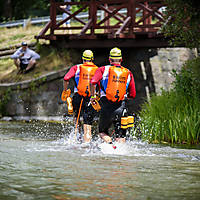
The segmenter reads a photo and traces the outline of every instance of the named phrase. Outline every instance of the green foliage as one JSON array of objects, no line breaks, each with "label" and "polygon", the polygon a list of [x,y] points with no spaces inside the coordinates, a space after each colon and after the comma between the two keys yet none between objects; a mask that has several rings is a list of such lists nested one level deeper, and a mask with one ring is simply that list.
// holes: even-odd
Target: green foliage
[{"label": "green foliage", "polygon": [[[40,16],[46,16],[50,14],[50,1],[48,0],[30,0],[26,1],[22,0],[0,0],[0,5],[4,5],[0,7],[0,21],[4,21],[15,20],[19,19],[35,17]],[[83,6],[75,6],[75,5],[70,8],[74,11],[77,10]],[[80,2],[85,1],[87,0],[72,0],[72,2]],[[63,0],[54,0],[57,2],[63,2]]]},{"label": "green foliage", "polygon": [[174,92],[163,92],[161,96],[153,96],[151,100],[151,104],[145,104],[145,105],[141,114],[142,124],[143,139],[150,141],[148,142],[153,142],[157,141],[162,142],[164,141],[170,143],[185,143],[194,144],[199,143],[200,138],[199,134],[200,126],[200,106],[198,98],[189,99],[185,96],[179,96]]},{"label": "green foliage", "polygon": [[[42,16],[46,16],[50,14],[50,1],[48,0],[30,0],[26,1],[22,0],[0,0],[0,5],[4,5],[0,7],[0,21],[5,21],[21,19],[33,17]],[[72,6],[71,10],[76,10],[80,8],[82,6]],[[72,0],[72,2],[81,2],[86,0]],[[63,2],[63,0],[54,0],[57,2]]]},{"label": "green foliage", "polygon": [[11,40],[15,40],[23,38],[27,35],[24,34],[17,34],[15,35],[10,38]]},{"label": "green foliage", "polygon": [[65,60],[69,61],[71,60],[70,57],[70,53],[71,53],[68,49],[64,48],[59,48],[59,49],[49,45],[41,45],[38,43],[36,47],[38,53],[39,51],[42,58],[43,57],[48,58],[49,61],[53,62],[57,62],[58,65],[64,64],[60,62],[62,61],[60,60]]},{"label": "green foliage", "polygon": [[[83,7],[83,5],[73,5],[71,8],[71,10],[73,13],[79,9]],[[75,1],[72,0],[72,2],[80,2],[89,1],[87,0],[73,0]],[[87,12],[88,11],[88,7],[84,9],[83,8],[82,12]]]},{"label": "green foliage", "polygon": [[196,144],[200,142],[200,77],[200,57],[195,59],[187,62],[182,69],[180,73],[174,72],[175,77],[174,86],[173,90],[167,91],[163,90],[160,96],[153,95],[150,102],[145,103],[142,110],[140,114],[141,118],[141,126],[143,134],[142,137],[150,142],[163,142],[163,141],[174,144],[175,143],[179,143]]},{"label": "green foliage", "polygon": [[0,0],[1,5],[0,10],[2,14],[0,15],[0,19],[1,21],[15,19],[20,19],[32,17],[37,16],[41,16],[48,15],[49,13],[50,1],[48,0],[31,0],[27,1],[21,0],[9,0],[11,1],[5,0]]},{"label": "green foliage", "polygon": [[170,37],[171,41],[171,44],[175,46],[183,45],[190,48],[196,47],[200,47],[200,29],[199,25],[200,21],[200,1],[193,0],[187,1],[189,0],[166,0],[167,6],[166,15],[166,19],[167,23],[163,26],[162,31],[165,35],[166,37]]},{"label": "green foliage", "polygon": [[181,71],[182,72],[178,74],[176,71],[173,71],[175,78],[176,78],[173,84],[174,84],[174,88],[178,94],[182,95],[187,94],[187,98],[191,98],[195,96],[200,99],[200,57],[197,57],[197,58],[190,61],[187,61],[186,63],[183,67]]},{"label": "green foliage", "polygon": [[6,115],[6,108],[7,104],[11,97],[11,89],[10,88],[5,91],[1,91],[0,94],[0,115]]}]

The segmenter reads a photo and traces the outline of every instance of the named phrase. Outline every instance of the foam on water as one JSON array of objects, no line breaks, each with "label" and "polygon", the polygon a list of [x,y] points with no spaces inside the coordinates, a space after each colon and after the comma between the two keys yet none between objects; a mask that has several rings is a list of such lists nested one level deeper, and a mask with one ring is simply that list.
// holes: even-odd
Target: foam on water
[{"label": "foam on water", "polygon": [[103,143],[99,138],[94,137],[92,143],[83,143],[82,141],[74,140],[74,130],[68,125],[62,127],[60,124],[53,125],[45,124],[17,123],[15,124],[0,124],[0,154],[1,158],[0,167],[2,172],[0,177],[1,181],[1,196],[6,198],[25,199],[92,199],[199,199],[200,195],[199,190],[199,184],[200,149],[188,149],[174,148],[169,146],[156,144],[149,144],[132,138],[123,144],[119,143],[113,143],[118,147],[114,150],[111,145]]},{"label": "foam on water", "polygon": [[129,155],[130,151],[130,146],[129,146],[125,143],[116,143],[112,144],[117,147],[114,149],[112,145],[107,143],[102,143],[98,145],[100,146],[99,147],[102,153],[105,154],[123,155]]},{"label": "foam on water", "polygon": [[101,139],[94,140],[90,143],[86,143],[79,141],[75,139],[73,133],[60,139],[51,141],[33,141],[27,145],[26,151],[55,152],[65,152],[65,151],[77,154],[77,153],[82,156],[116,156],[116,155],[120,156],[149,157],[158,157],[162,158],[169,157],[171,158],[192,161],[200,161],[200,155],[198,150],[190,149],[191,150],[186,149],[186,150],[182,149],[174,148],[167,146],[150,144],[136,140],[128,141],[125,143],[119,143],[115,142],[112,144],[116,146],[116,149],[113,148],[111,144],[103,143]]},{"label": "foam on water", "polygon": [[[115,142],[114,145],[118,148],[114,149],[110,144],[103,143],[99,137],[93,138],[92,143],[84,143],[81,139],[80,141],[81,136],[78,132],[75,138],[74,128],[69,125],[62,127],[61,131],[53,126],[54,127],[47,127],[47,123],[40,127],[38,127],[38,124],[34,124],[30,126],[30,124],[25,124],[27,129],[28,130],[23,129],[17,124],[22,132],[14,135],[14,140],[26,140],[27,145],[25,146],[26,151],[32,152],[36,151],[41,152],[67,152],[81,155],[82,156],[120,156],[149,157],[153,157],[164,158],[171,157],[169,158],[188,160],[196,161],[200,161],[199,151],[197,151],[190,149],[173,148],[173,147],[156,144],[149,144],[146,142],[139,141],[135,138],[131,138],[125,143],[119,143]],[[11,140],[11,136],[13,137],[10,133],[9,140]],[[68,134],[63,134],[67,132]],[[31,128],[30,130],[29,125]]]}]

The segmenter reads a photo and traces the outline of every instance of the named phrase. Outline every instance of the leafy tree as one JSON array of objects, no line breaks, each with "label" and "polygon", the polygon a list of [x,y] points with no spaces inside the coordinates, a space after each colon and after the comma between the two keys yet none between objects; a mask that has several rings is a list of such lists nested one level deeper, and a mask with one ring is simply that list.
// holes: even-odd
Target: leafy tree
[{"label": "leafy tree", "polygon": [[196,0],[166,0],[167,5],[166,14],[166,23],[163,27],[163,32],[166,36],[171,38],[171,43],[175,45],[183,45],[187,47],[192,48],[196,47],[199,48],[200,46],[200,1]]},{"label": "leafy tree", "polygon": [[[5,20],[7,21],[13,19],[20,19],[38,16],[42,16],[49,15],[50,1],[51,0],[26,0],[28,1],[22,0],[0,0],[0,5],[2,5],[0,8],[0,21],[4,21]],[[88,0],[72,0],[72,2],[77,2],[86,1]],[[57,2],[62,2],[65,0],[54,0]]]},{"label": "leafy tree", "polygon": [[36,16],[41,16],[48,15],[49,13],[50,0],[30,0],[26,1],[22,0],[0,0],[0,4],[2,5],[0,8],[0,18],[1,22],[3,20],[17,19],[21,19]]}]

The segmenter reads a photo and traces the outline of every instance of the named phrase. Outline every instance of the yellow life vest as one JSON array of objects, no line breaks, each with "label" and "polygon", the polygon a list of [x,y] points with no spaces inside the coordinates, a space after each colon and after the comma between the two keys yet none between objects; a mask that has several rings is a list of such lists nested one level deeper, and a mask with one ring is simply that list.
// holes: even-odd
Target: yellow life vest
[{"label": "yellow life vest", "polygon": [[124,95],[126,94],[126,89],[127,79],[129,74],[129,70],[121,66],[121,67],[112,66],[109,68],[108,85],[107,83],[106,95],[107,99],[113,101],[113,102],[120,101],[124,99]]},{"label": "yellow life vest", "polygon": [[91,62],[87,62],[83,64],[80,67],[80,72],[78,85],[77,90],[78,88],[78,94],[79,94],[85,97],[87,96],[91,96],[90,85],[90,81],[92,77],[93,77],[95,73],[98,68],[98,67]]}]

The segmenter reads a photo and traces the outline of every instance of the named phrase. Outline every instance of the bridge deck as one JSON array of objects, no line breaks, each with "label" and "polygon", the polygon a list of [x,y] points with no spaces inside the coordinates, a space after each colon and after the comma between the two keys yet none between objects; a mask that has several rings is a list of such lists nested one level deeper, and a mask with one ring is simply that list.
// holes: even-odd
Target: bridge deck
[{"label": "bridge deck", "polygon": [[[164,21],[164,17],[162,9],[165,5],[163,0],[98,0],[94,0],[79,2],[68,2],[64,3],[51,0],[50,11],[50,20],[36,38],[39,39],[44,39],[52,41],[61,40],[67,41],[69,47],[83,46],[87,45],[113,46],[114,41],[121,41],[124,46],[159,46],[168,46],[167,42],[159,32],[161,26]],[[60,14],[65,13],[69,16],[64,19],[59,21],[56,20],[56,15]],[[64,5],[69,6],[70,4],[71,10],[69,11],[61,7]],[[86,13],[87,13],[84,19],[80,18],[80,14]],[[64,26],[67,21],[70,21],[70,27]]]}]

